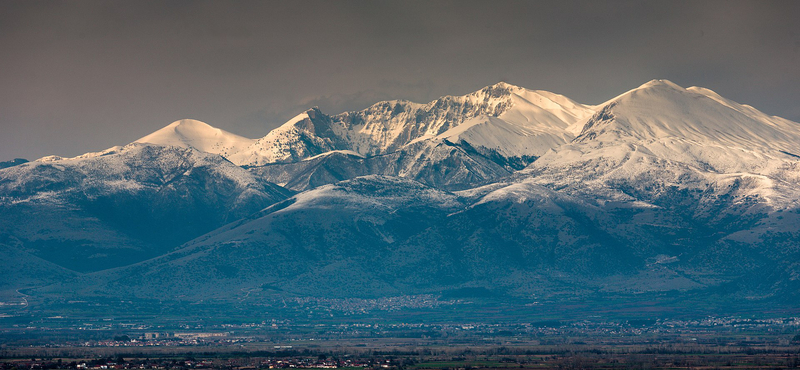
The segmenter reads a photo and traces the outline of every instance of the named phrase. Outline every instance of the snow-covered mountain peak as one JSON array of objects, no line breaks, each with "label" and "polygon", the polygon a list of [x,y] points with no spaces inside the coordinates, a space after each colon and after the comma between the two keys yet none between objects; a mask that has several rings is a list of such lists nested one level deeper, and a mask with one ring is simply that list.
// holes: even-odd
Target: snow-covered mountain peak
[{"label": "snow-covered mountain peak", "polygon": [[651,88],[671,88],[677,90],[684,90],[684,88],[676,84],[671,81],[664,79],[653,79],[643,84],[634,90],[641,90]]},{"label": "snow-covered mountain peak", "polygon": [[616,104],[618,101],[641,95],[646,95],[656,93],[659,91],[667,91],[671,90],[678,91],[687,91],[684,88],[666,79],[653,79],[635,88],[629,90],[593,107],[596,111],[600,111],[602,108],[611,104]]},{"label": "snow-covered mountain peak", "polygon": [[193,148],[205,152],[226,156],[239,151],[252,144],[255,140],[243,137],[212,126],[200,121],[191,119],[184,119],[173,122],[165,127],[135,141],[138,143],[144,143],[165,146],[174,146],[186,148]]},{"label": "snow-covered mountain peak", "polygon": [[739,104],[721,97],[709,89],[694,87],[686,89],[666,80],[653,80],[616,98],[599,108],[595,114],[586,122],[580,135],[575,140],[581,142],[590,140],[608,142],[650,141],[671,138],[699,143],[705,143],[736,148],[769,148],[781,150],[789,150],[797,145],[800,135],[800,128],[797,123],[769,116],[751,107]]},{"label": "snow-covered mountain peak", "polygon": [[687,93],[686,89],[668,80],[660,79],[654,79],[640,86],[620,95],[612,100],[618,102],[620,101],[650,96],[655,96],[666,97],[670,95],[678,95]]},{"label": "snow-covered mountain peak", "polygon": [[[425,104],[401,100],[381,101],[361,111],[347,112],[331,116],[324,114],[317,108],[313,108],[288,121],[242,151],[228,158],[236,164],[254,166],[283,162],[294,162],[333,150],[348,150],[367,157],[395,152],[420,141],[450,139],[458,133],[456,140],[464,140],[474,147],[484,147],[512,156],[537,156],[556,145],[562,144],[572,139],[575,135],[565,131],[567,127],[593,114],[593,107],[580,104],[564,96],[545,91],[530,90],[503,82],[499,82],[463,96],[445,96]],[[468,128],[448,132],[466,123]],[[497,147],[509,142],[511,149]],[[470,126],[480,131],[467,132]],[[476,124],[475,119],[487,124]]]},{"label": "snow-covered mountain peak", "polygon": [[492,85],[487,86],[479,90],[467,95],[485,96],[491,98],[501,98],[509,96],[510,94],[525,90],[527,90],[524,88],[501,81]]},{"label": "snow-covered mountain peak", "polygon": [[204,122],[198,120],[192,119],[182,119],[174,122],[168,125],[167,127],[173,128],[178,131],[189,130],[214,130],[215,128],[208,124]]},{"label": "snow-covered mountain peak", "polygon": [[318,107],[314,107],[292,118],[263,137],[254,141],[249,146],[227,157],[230,161],[238,165],[247,166],[259,166],[272,163],[278,163],[295,162],[333,150],[351,150],[349,148],[340,144],[337,137],[331,130],[331,117],[323,113]]},{"label": "snow-covered mountain peak", "polygon": [[781,184],[794,182],[797,177],[797,145],[800,141],[800,124],[776,117],[769,116],[751,107],[731,101],[708,89],[695,87],[685,89],[669,81],[653,80],[598,107],[597,112],[586,121],[580,134],[572,142],[550,151],[529,166],[529,170],[543,175],[539,178],[559,178],[570,184],[579,183],[588,188],[602,184],[665,182],[677,187],[698,186],[702,188],[711,183],[719,185],[731,179],[748,183],[748,190],[766,199],[775,200],[788,194],[773,188]]},{"label": "snow-covered mountain peak", "polygon": [[508,83],[503,81],[500,81],[492,85],[487,86],[486,89],[492,88],[497,89],[510,89],[508,90],[515,89],[524,89],[524,88],[514,85]]}]

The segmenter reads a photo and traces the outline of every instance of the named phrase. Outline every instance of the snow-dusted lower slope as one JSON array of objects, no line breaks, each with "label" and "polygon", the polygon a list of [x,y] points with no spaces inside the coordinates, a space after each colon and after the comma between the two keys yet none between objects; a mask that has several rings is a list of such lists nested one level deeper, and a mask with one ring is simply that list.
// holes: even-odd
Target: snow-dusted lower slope
[{"label": "snow-dusted lower slope", "polygon": [[260,300],[277,290],[330,298],[396,295],[412,292],[408,285],[418,273],[402,275],[386,271],[400,251],[399,247],[410,237],[442,217],[463,207],[456,196],[407,179],[379,176],[368,176],[317,188],[300,194],[190,242],[180,249],[161,257],[126,268],[96,274],[89,289],[115,295],[121,292],[137,297],[197,300],[210,298],[229,299],[245,293],[252,299]]},{"label": "snow-dusted lower slope", "polygon": [[[714,224],[686,215],[680,201],[691,200],[692,194],[674,196],[678,203],[659,206],[640,201],[596,203],[595,199],[573,195],[531,182],[520,182],[451,194],[406,179],[373,175],[317,187],[189,242],[175,252],[127,268],[97,273],[81,289],[116,296],[122,292],[138,297],[195,301],[203,299],[260,302],[284,295],[334,298],[434,294],[468,287],[481,289],[511,299],[542,299],[551,300],[607,294],[615,296],[669,291],[673,294],[709,294],[744,279],[756,286],[770,281],[758,274],[768,268],[790,276],[800,251],[796,246],[800,231],[782,230],[763,240],[742,242],[728,237],[731,233],[750,234],[761,218],[741,212],[735,223],[723,220]],[[716,210],[735,211],[736,205],[723,200],[713,206]],[[800,214],[785,212],[783,223],[798,225]],[[751,297],[752,288],[735,292],[735,299]],[[771,288],[759,293],[772,298],[782,291]]]},{"label": "snow-dusted lower slope", "polygon": [[185,148],[193,148],[204,152],[221,155],[227,157],[244,149],[254,143],[256,140],[246,138],[211,126],[203,122],[190,119],[183,119],[172,123],[165,127],[135,141],[138,143],[146,143],[164,146],[173,146]]},{"label": "snow-dusted lower slope", "polygon": [[47,158],[0,170],[0,235],[15,240],[15,244],[41,258],[68,268],[85,271],[99,270],[129,263],[158,255],[194,237],[281,200],[290,195],[289,191],[261,179],[217,155],[200,152],[195,149],[134,143],[101,152],[69,159]]}]

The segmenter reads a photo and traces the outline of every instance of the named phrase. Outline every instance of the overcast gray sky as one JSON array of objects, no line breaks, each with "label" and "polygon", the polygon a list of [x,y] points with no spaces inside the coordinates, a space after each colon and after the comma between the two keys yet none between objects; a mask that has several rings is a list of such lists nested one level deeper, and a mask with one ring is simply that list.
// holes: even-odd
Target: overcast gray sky
[{"label": "overcast gray sky", "polygon": [[666,78],[686,87],[694,85],[707,87],[733,100],[755,106],[764,112],[800,122],[800,1],[335,1],[68,1],[1,0],[0,9],[0,161],[20,157],[32,159],[51,154],[72,156],[130,142],[180,118],[194,118],[241,135],[256,138],[307,108],[316,105],[330,114],[363,108],[379,100],[401,98],[424,103],[442,95],[461,95],[499,81],[564,94],[580,102],[596,104],[654,78]]}]

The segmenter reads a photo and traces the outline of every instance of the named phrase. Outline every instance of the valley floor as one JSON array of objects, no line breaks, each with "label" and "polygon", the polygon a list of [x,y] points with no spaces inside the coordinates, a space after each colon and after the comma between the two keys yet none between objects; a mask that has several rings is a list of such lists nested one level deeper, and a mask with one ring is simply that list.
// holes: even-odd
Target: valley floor
[{"label": "valley floor", "polygon": [[0,327],[0,369],[196,369],[336,368],[407,369],[590,368],[612,369],[617,368],[794,368],[800,365],[800,317],[778,317],[759,319],[738,316],[695,319],[604,320],[588,317],[582,320],[503,323],[422,323],[376,322],[365,319],[339,323],[317,321],[299,323],[293,320],[266,320],[258,322],[224,323],[199,322],[147,323],[108,319],[94,322],[66,321],[60,325],[41,322],[36,327],[14,324]]}]

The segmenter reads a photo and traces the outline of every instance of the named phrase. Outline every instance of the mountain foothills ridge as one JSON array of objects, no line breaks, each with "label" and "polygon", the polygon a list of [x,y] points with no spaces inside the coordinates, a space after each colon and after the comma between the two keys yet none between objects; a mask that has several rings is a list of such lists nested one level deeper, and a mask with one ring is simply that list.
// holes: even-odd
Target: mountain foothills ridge
[{"label": "mountain foothills ridge", "polygon": [[800,295],[800,124],[766,114],[700,87],[684,88],[665,80],[654,80],[596,106],[583,105],[561,95],[499,83],[463,96],[445,96],[424,105],[401,100],[380,102],[360,111],[329,115],[313,107],[258,139],[248,139],[195,120],[179,120],[133,143],[72,158],[49,157],[0,169],[0,242],[9,272],[0,284],[4,297],[15,297],[23,287],[30,296],[118,297],[188,301],[216,299],[255,303],[289,296],[343,298],[444,294],[472,289],[523,303],[533,299],[568,300],[572,298],[664,294],[683,297],[716,297],[728,308],[744,303],[792,306]]}]

